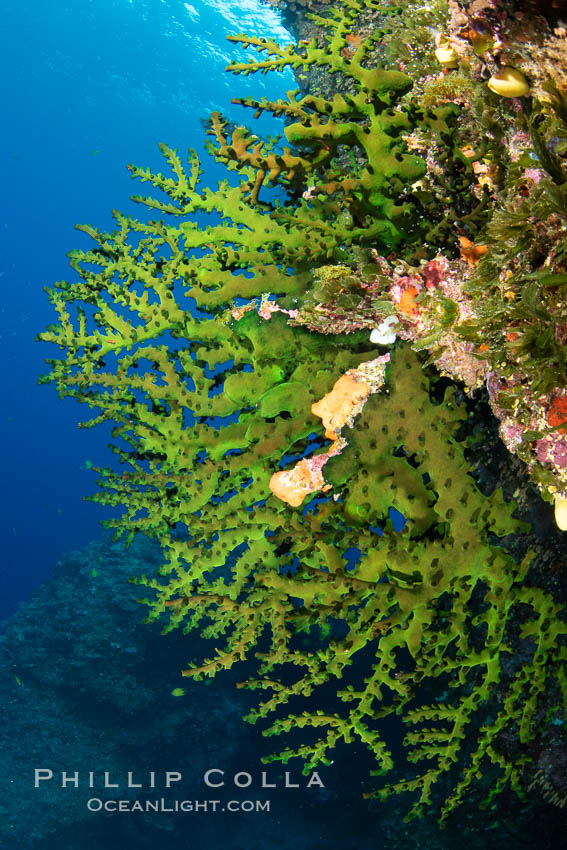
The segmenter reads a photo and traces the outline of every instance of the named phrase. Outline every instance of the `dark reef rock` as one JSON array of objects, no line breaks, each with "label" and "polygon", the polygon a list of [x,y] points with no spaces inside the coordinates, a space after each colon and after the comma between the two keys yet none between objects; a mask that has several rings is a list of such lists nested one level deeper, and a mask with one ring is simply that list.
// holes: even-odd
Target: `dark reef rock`
[{"label": "dark reef rock", "polygon": [[[402,799],[382,803],[363,801],[362,792],[369,765],[367,753],[338,749],[334,767],[320,771],[326,789],[282,789],[283,766],[265,768],[278,789],[261,790],[261,756],[278,746],[241,721],[255,696],[235,689],[235,682],[246,676],[244,665],[206,685],[181,680],[179,672],[194,654],[198,638],[175,633],[162,637],[154,626],[143,625],[144,608],[135,603],[136,589],[127,580],[145,571],[151,573],[161,564],[159,549],[140,538],[129,549],[107,541],[94,543],[62,560],[51,579],[5,623],[0,633],[2,792],[0,796],[0,847],[4,850],[130,850],[166,850],[179,846],[250,850],[321,848],[328,850],[419,850],[447,850],[510,847],[552,848],[564,813],[552,806],[526,805],[510,794],[493,812],[479,812],[474,800],[441,833],[433,817],[404,825],[409,801]],[[92,797],[101,799],[232,800],[271,800],[270,812],[168,814],[88,812],[87,801]],[[250,789],[207,789],[201,777],[208,768],[225,769],[227,778],[242,770],[254,776]],[[163,771],[176,769],[184,774],[178,790],[163,789]],[[127,773],[132,770],[134,782],[148,782],[151,770],[156,771],[156,790],[127,788]],[[61,789],[60,772],[80,772],[81,787]],[[34,789],[34,768],[53,770],[54,780]],[[549,776],[549,751],[538,754],[541,776]],[[104,790],[101,786],[104,770],[122,787]],[[303,786],[298,765],[289,765],[293,779]],[[185,684],[186,696],[177,699],[170,691]],[[96,771],[96,786],[88,788],[88,771]],[[196,651],[211,652],[206,644]]]},{"label": "dark reef rock", "polygon": [[[0,799],[0,847],[4,850],[83,850],[145,848],[160,850],[178,845],[262,850],[270,846],[277,823],[297,821],[296,829],[290,828],[277,840],[279,848],[298,848],[298,830],[311,847],[316,847],[321,825],[314,813],[327,821],[332,810],[338,843],[326,842],[327,847],[343,848],[353,817],[359,829],[366,829],[367,845],[361,837],[356,846],[371,848],[375,818],[362,799],[359,782],[344,790],[335,776],[334,788],[305,790],[298,766],[289,770],[301,789],[280,790],[284,768],[264,768],[259,759],[268,747],[257,731],[240,720],[254,701],[253,695],[235,689],[235,682],[245,674],[244,666],[206,685],[181,679],[180,673],[194,653],[193,638],[177,633],[163,637],[155,626],[144,625],[145,607],[136,604],[136,589],[128,580],[132,576],[155,572],[161,562],[159,548],[139,538],[127,550],[120,543],[96,542],[62,559],[53,576],[0,630],[0,688],[2,776]],[[271,800],[271,811],[223,815],[219,813],[91,813],[86,802],[93,797],[103,799],[221,800]],[[202,776],[209,767],[223,769],[228,781],[225,789],[206,788]],[[133,772],[133,782],[149,783],[149,771],[156,771],[156,790],[127,788],[127,772]],[[163,773],[179,770],[184,776],[176,789],[164,789]],[[34,769],[52,769],[55,778],[34,789]],[[61,788],[61,772],[79,772],[80,787]],[[235,788],[231,780],[241,770],[254,776],[250,788]],[[260,789],[262,769],[279,786],[276,791]],[[120,789],[103,789],[105,770]],[[88,788],[88,771],[95,771],[95,788]],[[171,691],[184,686],[186,695],[176,698]],[[336,794],[340,792],[344,807],[337,812]],[[212,649],[202,640],[203,653]]]},{"label": "dark reef rock", "polygon": [[[209,688],[193,686],[183,698],[172,697],[171,690],[184,684],[179,675],[187,660],[187,639],[180,634],[164,638],[155,627],[143,626],[144,608],[135,603],[136,590],[127,580],[144,570],[153,571],[160,565],[159,549],[140,539],[127,551],[121,544],[94,543],[62,560],[51,580],[5,624],[0,634],[1,655],[2,721],[0,737],[6,786],[0,798],[0,847],[43,847],[46,835],[54,838],[46,846],[85,848],[95,846],[87,837],[68,842],[71,827],[87,830],[115,821],[111,831],[114,837],[126,816],[131,846],[148,847],[137,833],[137,827],[151,825],[153,835],[158,827],[172,829],[170,816],[122,815],[92,815],[86,809],[87,800],[94,796],[130,796],[135,790],[101,791],[99,780],[95,789],[85,787],[63,789],[56,779],[34,790],[34,768],[51,769],[57,779],[62,771],[79,771],[86,784],[88,771],[110,772],[112,781],[126,782],[128,770],[147,781],[149,771],[182,770],[184,796],[192,798],[204,796],[199,780],[206,768],[220,766],[228,771],[259,767],[257,756],[241,760],[254,735],[239,719],[247,706],[245,695],[226,689],[222,696]],[[233,763],[239,747],[240,762]]]}]

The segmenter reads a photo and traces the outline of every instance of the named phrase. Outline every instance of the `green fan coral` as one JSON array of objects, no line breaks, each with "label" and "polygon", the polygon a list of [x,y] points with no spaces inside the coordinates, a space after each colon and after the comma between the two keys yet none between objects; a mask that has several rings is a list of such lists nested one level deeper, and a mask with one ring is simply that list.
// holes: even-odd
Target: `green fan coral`
[{"label": "green fan coral", "polygon": [[[352,368],[366,355],[327,346],[308,334],[293,335],[282,317],[275,316],[269,328],[262,327],[256,314],[247,314],[233,329],[212,313],[196,318],[198,307],[217,311],[239,293],[251,298],[268,288],[289,294],[299,290],[301,279],[275,265],[278,259],[287,264],[293,251],[302,252],[303,239],[317,245],[315,233],[288,232],[234,198],[233,222],[201,229],[186,220],[178,226],[130,221],[116,213],[121,229],[108,235],[83,227],[98,243],[93,251],[71,253],[71,264],[81,277],[77,284],[61,283],[49,293],[61,320],[40,337],[65,349],[65,359],[51,361],[52,373],[44,380],[56,380],[62,395],[73,396],[102,411],[87,426],[110,420],[115,423],[113,452],[131,468],[125,475],[108,469],[102,472],[104,492],[96,497],[101,502],[126,506],[127,518],[108,523],[131,535],[139,529],[166,536],[174,523],[184,522],[198,541],[211,535],[224,510],[234,514],[267,494],[266,472],[257,479],[258,469],[277,464],[283,454],[312,431],[316,420],[309,414],[310,404],[331,387],[337,368]],[[167,152],[179,176],[175,182],[156,175],[152,182],[168,191],[172,204],[160,204],[160,210],[173,216],[195,210],[230,209],[233,189],[200,195],[195,191],[196,161],[190,186],[176,156]],[[256,405],[271,418],[283,410],[299,412],[293,422],[281,421],[278,434],[257,423]],[[247,481],[247,490],[227,502],[227,494]],[[238,273],[242,267],[255,271],[251,278]],[[205,250],[206,254],[191,257],[190,248]],[[238,453],[251,446],[246,462]],[[212,496],[223,505],[209,503]]]},{"label": "green fan coral", "polygon": [[[187,668],[186,676],[210,676],[259,651],[258,675],[243,684],[268,694],[249,719],[255,721],[277,712],[267,734],[316,729],[321,737],[288,746],[276,759],[304,758],[308,767],[327,762],[336,744],[363,741],[375,756],[381,773],[394,765],[380,722],[386,715],[400,715],[415,728],[408,734],[409,760],[429,762],[418,774],[376,793],[383,795],[404,790],[420,792],[412,814],[420,814],[432,801],[432,787],[455,767],[467,764],[443,813],[454,809],[486,761],[500,769],[495,793],[509,781],[517,788],[519,761],[502,752],[498,738],[505,724],[516,725],[524,742],[534,734],[533,715],[549,674],[563,675],[565,625],[550,598],[522,584],[529,558],[518,564],[507,549],[508,536],[523,531],[499,492],[485,497],[474,484],[457,431],[465,415],[448,388],[435,403],[430,379],[409,347],[395,352],[383,392],[372,395],[351,427],[343,431],[347,446],[325,464],[326,496],[294,512],[270,491],[270,477],[308,452],[325,449],[321,425],[311,408],[344,374],[373,358],[366,334],[331,337],[290,326],[287,317],[313,277],[342,286],[325,268],[353,257],[354,247],[374,241],[389,245],[407,236],[404,205],[397,200],[405,184],[421,171],[420,162],[406,155],[400,134],[410,119],[392,105],[409,80],[365,66],[370,40],[343,56],[355,13],[379,8],[372,0],[346,0],[323,24],[331,31],[325,50],[315,42],[288,49],[240,35],[237,40],[267,53],[265,68],[318,63],[354,81],[355,94],[289,99],[286,105],[246,102],[297,119],[287,129],[288,139],[300,148],[275,155],[273,143],[253,145],[245,131],[234,131],[229,142],[223,120],[212,117],[219,158],[235,169],[240,183],[201,188],[199,158],[191,151],[187,170],[175,152],[162,145],[172,176],[131,167],[132,174],[166,196],[134,198],[160,218],[143,221],[115,213],[117,228],[112,234],[81,225],[95,247],[69,254],[77,281],[57,283],[48,293],[59,319],[39,337],[63,351],[43,380],[95,410],[85,427],[112,421],[112,449],[121,466],[100,469],[98,503],[122,507],[123,515],[105,524],[131,539],[139,530],[159,540],[165,562],[157,577],[139,579],[149,589],[150,620],[169,614],[168,628],[196,629],[218,643],[215,657]],[[512,618],[530,647],[512,681],[502,659]],[[494,708],[494,723],[479,727],[480,708],[499,684],[509,685],[505,703]],[[342,171],[340,147],[357,148],[353,175]],[[259,193],[267,182],[289,190],[285,202]],[[405,531],[395,532],[387,515],[393,506],[407,518]],[[317,702],[320,687],[334,688],[336,708]],[[231,67],[242,73],[262,69],[262,61]],[[314,196],[302,199],[299,190],[313,179]],[[430,693],[437,683],[445,694],[432,706]],[[280,307],[268,305],[266,293],[278,295]]]},{"label": "green fan coral", "polygon": [[341,81],[342,90],[326,97],[307,94],[298,99],[298,91],[287,92],[287,100],[270,101],[251,97],[233,101],[255,110],[257,114],[266,111],[286,119],[285,137],[292,146],[278,150],[274,140],[268,143],[260,140],[245,128],[234,129],[229,140],[226,133],[226,124],[217,113],[213,113],[209,132],[217,142],[208,146],[219,160],[249,175],[248,189],[253,200],[257,201],[261,186],[279,184],[298,195],[308,189],[309,200],[329,196],[346,205],[354,220],[374,229],[380,223],[384,232],[375,240],[392,248],[407,233],[412,217],[411,205],[401,201],[404,190],[425,172],[424,160],[408,153],[404,137],[414,127],[408,109],[395,108],[398,100],[412,85],[411,77],[399,71],[384,70],[374,65],[373,50],[384,34],[381,28],[364,38],[353,36],[353,28],[362,12],[388,13],[395,10],[371,0],[347,0],[337,9],[330,9],[330,17],[308,16],[326,31],[324,38],[301,42],[296,46],[282,47],[272,40],[241,35],[229,39],[255,51],[259,57],[248,62],[232,62],[227,69],[236,74],[246,74],[291,68],[296,71],[314,68],[326,71]]},{"label": "green fan coral", "polygon": [[[463,776],[443,808],[443,818],[460,803],[486,761],[500,771],[492,795],[510,783],[517,789],[522,758],[510,759],[498,746],[503,729],[518,729],[524,743],[535,734],[533,716],[548,678],[563,670],[566,653],[562,648],[554,665],[545,663],[567,627],[558,616],[559,608],[540,591],[522,587],[528,561],[520,565],[490,535],[502,537],[521,528],[498,492],[488,499],[475,487],[455,433],[464,413],[448,391],[442,404],[431,403],[428,382],[415,355],[406,348],[397,352],[388,382],[388,394],[371,397],[347,438],[348,448],[325,465],[325,475],[338,499],[329,499],[312,512],[278,511],[276,498],[270,495],[259,512],[231,514],[230,501],[225,509],[239,526],[224,522],[206,550],[191,555],[186,541],[171,539],[162,578],[143,580],[159,597],[146,599],[153,620],[170,611],[170,628],[200,629],[203,636],[217,640],[216,656],[184,671],[189,677],[211,676],[245,658],[261,643],[259,675],[242,686],[269,692],[269,697],[247,718],[254,722],[276,712],[268,736],[307,728],[317,737],[265,760],[303,758],[306,772],[329,762],[336,744],[362,742],[374,753],[383,774],[394,764],[379,721],[399,713],[413,728],[406,738],[410,761],[428,761],[417,775],[375,792],[377,797],[408,790],[420,792],[411,816],[420,815],[432,801],[433,786],[458,764],[469,761]],[[523,621],[523,637],[533,640],[531,656],[511,680],[506,664],[508,628]],[[481,705],[488,703],[494,687],[505,682],[511,691],[491,722],[478,729]],[[344,708],[323,710],[316,689],[332,684]],[[409,518],[405,532],[396,534],[386,516],[392,505]],[[282,716],[281,709],[289,704],[300,708],[299,697],[306,699],[307,710]],[[361,558],[353,569],[347,566],[345,553],[356,546]],[[278,428],[274,422],[265,430],[275,438]],[[359,669],[368,652],[375,661]],[[386,524],[383,536],[378,535],[377,524]],[[440,702],[429,704],[434,692]],[[199,535],[208,531],[198,523]]]}]

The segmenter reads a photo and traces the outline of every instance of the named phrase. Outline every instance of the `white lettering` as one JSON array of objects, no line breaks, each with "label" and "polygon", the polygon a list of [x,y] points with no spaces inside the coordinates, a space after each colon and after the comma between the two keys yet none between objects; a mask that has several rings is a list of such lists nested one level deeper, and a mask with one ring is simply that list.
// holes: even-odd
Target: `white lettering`
[{"label": "white lettering", "polygon": [[319,787],[324,788],[325,786],[317,772],[313,772],[310,777],[308,782],[306,786],[308,788],[313,785],[317,785]]},{"label": "white lettering", "polygon": [[79,774],[76,770],[73,774],[67,774],[66,772],[62,772],[61,777],[61,787],[66,788],[68,784],[72,784],[75,788],[79,788]]},{"label": "white lettering", "polygon": [[35,777],[34,782],[34,786],[35,788],[39,787],[39,782],[42,781],[49,780],[53,778],[53,774],[52,770],[48,769],[35,769],[34,773]]},{"label": "white lettering", "polygon": [[[241,788],[249,787],[252,782],[252,777],[249,773],[245,772],[240,772],[234,775],[234,784]],[[240,780],[240,777],[244,777],[243,781]]]},{"label": "white lettering", "polygon": [[261,787],[264,788],[275,788],[277,784],[273,783],[268,783],[266,778],[267,776],[266,772],[262,772],[262,783]]},{"label": "white lettering", "polygon": [[141,788],[143,787],[141,783],[134,783],[132,777],[133,777],[133,773],[132,772],[128,772],[128,787],[131,788]]},{"label": "white lettering", "polygon": [[179,782],[182,778],[182,774],[179,772],[173,772],[167,771],[165,775],[166,781],[166,788],[170,788],[172,782]]},{"label": "white lettering", "polygon": [[224,779],[217,783],[210,781],[211,774],[220,774],[221,777],[224,777],[224,771],[217,769],[209,769],[205,774],[203,778],[205,783],[209,787],[215,787],[213,788],[224,786]]}]

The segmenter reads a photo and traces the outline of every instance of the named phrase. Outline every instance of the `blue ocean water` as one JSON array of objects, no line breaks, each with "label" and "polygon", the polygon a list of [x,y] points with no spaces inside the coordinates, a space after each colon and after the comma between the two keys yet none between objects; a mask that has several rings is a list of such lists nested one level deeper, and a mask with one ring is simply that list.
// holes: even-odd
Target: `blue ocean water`
[{"label": "blue ocean water", "polygon": [[[237,78],[224,72],[225,65],[241,51],[226,41],[226,35],[242,32],[272,36],[287,44],[291,39],[274,10],[256,0],[192,0],[66,0],[57,3],[32,0],[6,5],[2,13],[0,60],[3,131],[0,135],[0,181],[3,197],[0,231],[0,359],[3,377],[0,435],[2,451],[0,617],[6,615],[40,583],[63,553],[79,547],[100,534],[100,520],[109,513],[82,499],[97,488],[88,464],[106,464],[108,430],[79,431],[77,425],[87,412],[69,399],[61,404],[51,387],[36,385],[46,356],[53,354],[33,339],[55,317],[42,288],[68,276],[66,251],[87,245],[87,238],[72,229],[77,222],[112,228],[111,210],[133,211],[128,197],[141,189],[131,179],[126,164],[163,168],[158,141],[184,152],[190,146],[202,151],[204,132],[200,122],[215,108],[238,121],[242,108],[230,105],[232,96],[252,93],[274,96],[296,86],[290,74]],[[204,182],[212,184],[224,174],[211,158],[204,155]]]}]

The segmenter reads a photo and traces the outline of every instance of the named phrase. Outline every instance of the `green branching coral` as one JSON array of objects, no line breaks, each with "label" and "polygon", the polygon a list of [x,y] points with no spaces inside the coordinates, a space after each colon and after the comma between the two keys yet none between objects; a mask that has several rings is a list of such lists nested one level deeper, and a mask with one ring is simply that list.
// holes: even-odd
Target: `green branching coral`
[{"label": "green branching coral", "polygon": [[[176,523],[185,522],[198,542],[209,537],[223,513],[217,502],[233,515],[267,494],[266,471],[257,480],[257,470],[274,468],[282,456],[312,431],[317,421],[309,413],[311,403],[331,387],[338,368],[350,369],[367,355],[325,346],[315,336],[291,334],[282,316],[276,316],[269,327],[262,327],[257,315],[248,314],[232,329],[226,309],[237,295],[251,298],[269,290],[289,295],[300,291],[302,277],[283,269],[297,256],[309,256],[303,245],[309,241],[316,257],[318,237],[309,226],[301,233],[301,213],[291,231],[241,201],[237,190],[224,185],[218,192],[196,192],[198,163],[192,155],[192,176],[188,178],[174,152],[164,150],[176,173],[176,180],[140,171],[138,175],[169,194],[169,202],[136,199],[172,218],[191,213],[233,210],[232,219],[205,228],[185,219],[178,225],[161,222],[142,223],[116,214],[120,229],[109,235],[81,226],[96,242],[95,250],[72,252],[70,263],[81,279],[73,286],[62,281],[49,294],[61,320],[40,337],[61,346],[66,358],[51,361],[52,373],[43,380],[56,380],[61,394],[74,397],[102,411],[86,424],[89,428],[107,419],[115,423],[113,452],[131,468],[125,475],[106,468],[102,473],[104,492],[96,497],[99,502],[126,506],[127,518],[108,523],[130,535],[142,529],[162,536]],[[257,422],[256,406],[268,417],[296,410],[298,417],[281,423],[280,436]],[[321,255],[337,240],[331,225],[322,228]],[[234,487],[240,488],[246,480],[246,490],[236,499],[224,500]],[[252,445],[252,453],[244,459],[239,454]]]},{"label": "green branching coral", "polygon": [[[285,137],[292,147],[277,148],[274,141],[263,142],[245,128],[235,128],[229,140],[226,133],[226,122],[216,113],[212,115],[209,132],[217,142],[208,146],[218,160],[249,175],[247,188],[253,201],[257,201],[262,185],[283,185],[298,196],[308,188],[310,199],[332,197],[346,205],[355,220],[374,229],[379,221],[384,231],[375,241],[392,247],[406,234],[411,220],[411,206],[401,201],[404,190],[425,172],[425,164],[419,157],[409,154],[403,137],[413,126],[408,110],[395,108],[397,101],[412,85],[411,77],[401,72],[375,67],[370,57],[373,49],[383,36],[382,30],[363,38],[353,36],[353,26],[363,10],[388,14],[393,9],[371,0],[346,0],[339,9],[331,9],[329,18],[316,15],[308,16],[327,31],[322,44],[317,39],[282,48],[274,40],[239,35],[229,39],[257,52],[258,58],[248,62],[232,62],[227,69],[236,74],[264,73],[289,67],[296,71],[317,67],[341,78],[345,90],[328,98],[308,94],[298,99],[298,92],[288,92],[286,100],[271,101],[249,97],[235,101],[260,113],[266,111],[286,119]],[[355,156],[356,167],[346,172],[343,153],[348,150]]]},{"label": "green branching coral", "polygon": [[[170,543],[170,561],[161,578],[144,580],[159,596],[147,599],[153,620],[170,611],[170,628],[199,629],[204,636],[217,639],[216,656],[200,664],[192,664],[184,674],[198,678],[213,675],[247,656],[261,643],[259,675],[241,685],[269,693],[248,719],[254,722],[276,713],[267,736],[309,729],[310,739],[265,760],[304,759],[306,772],[330,761],[336,744],[362,742],[375,754],[381,775],[393,768],[393,758],[379,722],[389,715],[401,715],[411,728],[406,738],[410,761],[427,763],[415,776],[374,792],[375,797],[406,791],[420,792],[410,816],[420,815],[432,801],[433,786],[468,756],[468,767],[443,809],[443,818],[456,807],[487,762],[499,769],[494,794],[510,783],[517,789],[522,758],[511,760],[498,746],[503,729],[520,728],[523,742],[536,732],[531,721],[552,668],[542,665],[567,629],[552,601],[539,591],[521,586],[529,560],[519,565],[496,539],[521,530],[499,492],[486,499],[468,474],[463,445],[454,436],[464,414],[449,390],[441,404],[431,402],[428,382],[415,355],[406,349],[397,351],[385,395],[371,397],[347,438],[349,447],[325,465],[325,474],[339,499],[329,499],[313,511],[279,512],[271,495],[257,517],[269,523],[268,535],[254,515],[238,514],[238,526],[220,531],[217,542],[189,563],[186,542]],[[512,682],[505,666],[507,629],[521,616],[532,652]],[[489,702],[492,690],[504,681],[511,683],[508,697],[479,730],[479,707]],[[342,707],[331,711],[318,708],[317,690],[332,685]],[[387,517],[392,505],[409,518],[405,532],[395,532]],[[352,570],[345,561],[345,553],[356,546],[361,558]],[[300,709],[303,697],[308,709],[282,716],[284,706]],[[375,662],[361,670],[359,661],[370,653]],[[567,653],[561,649],[557,667],[562,667]]]},{"label": "green branching coral", "polygon": [[[212,118],[220,158],[236,170],[240,183],[201,188],[199,159],[191,151],[187,170],[175,152],[162,145],[172,176],[131,167],[132,174],[161,192],[161,199],[138,196],[134,199],[160,218],[143,221],[115,213],[117,228],[112,234],[81,225],[95,247],[69,254],[76,282],[59,282],[48,292],[59,319],[39,337],[58,346],[63,356],[49,360],[50,373],[41,380],[94,409],[86,428],[110,420],[117,467],[100,469],[98,502],[123,508],[123,515],[105,524],[129,539],[140,530],[160,541],[165,561],[157,577],[140,577],[148,589],[149,620],[170,616],[165,630],[180,626],[217,641],[216,656],[184,671],[190,677],[212,676],[257,653],[258,673],[242,685],[267,693],[249,720],[276,717],[266,734],[290,734],[290,744],[275,759],[303,758],[308,769],[329,761],[337,743],[363,742],[376,757],[380,774],[394,767],[380,721],[400,714],[409,726],[409,760],[426,766],[376,793],[381,796],[408,790],[419,794],[411,814],[422,815],[438,782],[466,767],[445,805],[444,816],[459,804],[485,762],[499,770],[495,793],[509,783],[518,787],[519,760],[504,753],[499,738],[506,724],[517,727],[524,742],[534,735],[533,717],[548,676],[564,669],[566,627],[549,597],[523,584],[529,558],[518,564],[507,546],[523,530],[499,492],[483,496],[472,479],[457,433],[465,415],[451,388],[436,393],[417,355],[403,346],[394,353],[383,392],[371,396],[353,426],[342,431],[348,445],[324,465],[329,492],[318,502],[294,511],[272,494],[269,478],[307,452],[324,449],[321,422],[310,409],[348,371],[373,358],[367,333],[327,336],[289,325],[287,316],[317,270],[351,258],[357,244],[402,239],[400,186],[420,172],[421,164],[406,155],[400,137],[408,116],[392,107],[408,80],[364,66],[369,42],[342,56],[355,12],[379,7],[370,0],[347,0],[324,24],[331,32],[326,50],[313,43],[283,51],[271,42],[246,41],[268,55],[264,65],[318,62],[355,81],[355,94],[327,100],[311,96],[285,106],[255,105],[297,119],[287,130],[301,152],[272,155],[273,149],[238,130],[228,142],[221,118]],[[505,664],[507,635],[520,622],[527,649],[513,675]],[[334,159],[342,146],[358,146],[366,158],[353,178],[341,173]],[[290,190],[285,202],[259,196],[266,181]],[[405,530],[396,532],[387,516],[392,506],[407,518]],[[300,198],[297,186],[313,178],[317,191],[312,199]],[[496,685],[509,685],[504,704],[490,703]],[[317,702],[320,690],[334,689],[335,707]],[[277,312],[266,306],[266,292],[279,296]],[[245,73],[262,68],[255,62],[231,68]],[[481,724],[483,704],[488,704],[494,721]],[[295,746],[292,729],[307,736]]]}]

